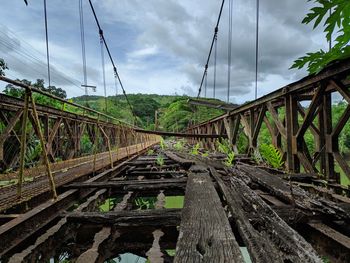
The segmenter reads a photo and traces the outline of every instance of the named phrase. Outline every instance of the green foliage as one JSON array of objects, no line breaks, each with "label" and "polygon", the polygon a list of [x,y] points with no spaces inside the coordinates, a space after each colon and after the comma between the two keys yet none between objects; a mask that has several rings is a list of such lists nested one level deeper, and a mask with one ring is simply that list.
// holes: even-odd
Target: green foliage
[{"label": "green foliage", "polygon": [[[39,79],[34,83],[25,79],[19,80],[18,78],[17,81],[21,82],[27,85],[33,86],[44,91],[52,94],[61,98],[66,98],[66,93],[63,89],[52,86],[45,88],[44,85],[44,80],[40,79]],[[33,93],[33,98],[36,103],[47,106],[53,107],[58,109],[62,109],[62,103],[54,99],[48,97],[44,95],[36,93]],[[7,95],[19,98],[23,98],[24,96],[24,89],[11,84],[9,84],[5,86],[5,88],[4,93]]]},{"label": "green foliage", "polygon": [[5,76],[5,72],[3,72],[7,69],[8,69],[7,65],[3,59],[1,57],[0,59],[0,76]]},{"label": "green foliage", "polygon": [[184,141],[182,140],[178,140],[174,146],[175,150],[179,151],[183,150],[184,146]]},{"label": "green foliage", "polygon": [[144,123],[154,123],[154,120],[155,112],[160,106],[160,105],[157,101],[150,97],[146,96],[132,96],[130,99],[130,104],[135,105],[133,108],[135,115],[140,118],[141,122]]},{"label": "green foliage", "polygon": [[216,141],[217,150],[222,153],[227,154],[231,152],[232,151],[232,147],[231,147],[229,142],[228,139],[222,139],[221,141],[219,140]]},{"label": "green foliage", "polygon": [[39,140],[36,140],[32,137],[27,143],[27,145],[25,153],[25,165],[28,167],[32,167],[36,165],[36,163],[39,159],[42,153],[42,148]]},{"label": "green foliage", "polygon": [[191,154],[194,155],[198,155],[199,153],[200,144],[198,142],[196,145],[195,144],[191,150]]},{"label": "green foliage", "polygon": [[[344,59],[350,57],[350,46],[348,45],[350,41],[350,0],[314,0],[318,5],[312,8],[301,23],[308,24],[312,22],[314,23],[313,27],[314,29],[319,26],[321,22],[325,19],[324,26],[324,31],[326,34],[326,39],[330,41],[335,32],[336,29],[338,29],[336,33],[335,44],[328,52],[321,49],[322,50],[312,53],[307,53],[306,56],[301,57],[294,61],[294,64],[290,67],[300,69],[307,65],[309,73],[317,73],[330,63],[333,61]],[[329,10],[332,10],[330,17],[329,14]]]},{"label": "green foliage", "polygon": [[156,159],[156,164],[159,166],[163,166],[164,164],[164,157],[162,155],[158,155]]},{"label": "green foliage", "polygon": [[235,155],[233,151],[231,153],[230,151],[227,155],[227,158],[225,159],[224,164],[228,167],[232,167],[235,157]]},{"label": "green foliage", "polygon": [[93,154],[93,144],[90,140],[88,135],[87,134],[83,134],[83,136],[81,138],[80,143],[81,147],[81,151],[84,155]]},{"label": "green foliage", "polygon": [[282,155],[279,151],[279,150],[275,148],[272,144],[261,144],[259,148],[260,153],[262,157],[268,164],[274,168],[280,168],[282,167],[284,163]]},{"label": "green foliage", "polygon": [[226,160],[225,158],[224,164],[229,167],[232,167],[234,161],[235,155],[231,146],[228,140],[229,139],[222,139],[221,141],[219,140],[216,141],[217,150],[222,153],[226,155]]},{"label": "green foliage", "polygon": [[201,154],[202,157],[208,157],[209,156],[209,152],[207,150],[206,152]]},{"label": "green foliage", "polygon": [[136,206],[137,206],[139,210],[148,209],[153,209],[155,208],[155,204],[157,199],[153,197],[137,197],[134,202]]},{"label": "green foliage", "polygon": [[166,148],[165,142],[163,138],[161,138],[160,141],[160,146],[162,150],[165,150]]},{"label": "green foliage", "polygon": [[184,98],[181,98],[173,102],[167,107],[163,111],[163,112],[160,116],[159,121],[161,126],[163,130],[174,131],[180,131],[186,129],[190,123],[198,123],[212,118],[222,114],[224,111],[216,109],[204,107],[196,107],[196,109],[192,108],[188,103],[188,97]]},{"label": "green foliage", "polygon": [[152,149],[150,149],[147,151],[147,155],[153,155],[154,154],[154,150]]}]

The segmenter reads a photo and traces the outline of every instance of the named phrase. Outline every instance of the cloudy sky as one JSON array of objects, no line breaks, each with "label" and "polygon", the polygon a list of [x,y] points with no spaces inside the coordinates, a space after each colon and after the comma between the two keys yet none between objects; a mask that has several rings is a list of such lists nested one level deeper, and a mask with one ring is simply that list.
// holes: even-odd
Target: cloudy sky
[{"label": "cloudy sky", "polygon": [[[97,0],[93,2],[107,41],[127,93],[144,93],[196,95],[198,90],[220,6],[221,0]],[[301,21],[312,4],[306,0],[260,0],[260,11],[259,97],[304,76],[306,71],[288,70],[293,60],[309,51],[327,48],[327,44],[321,31],[313,31],[311,26],[302,25]],[[38,78],[47,79],[43,4],[43,0],[28,0],[29,6],[25,5],[23,0],[1,0],[0,19],[0,57],[5,59],[10,69],[7,73],[7,77],[34,80]],[[80,86],[83,80],[78,5],[78,0],[48,0],[48,19],[52,84],[66,89],[69,97],[83,95],[84,91]],[[256,0],[233,0],[233,32],[230,102],[241,103],[254,98],[255,65],[255,9]],[[83,0],[84,6],[85,31],[88,72],[88,84],[97,86],[96,94],[103,95],[102,71],[98,31],[87,0]],[[227,84],[228,16],[228,0],[225,6],[219,30],[218,41],[217,76],[217,97],[226,101]],[[106,60],[107,95],[114,95],[116,91],[111,64]],[[213,93],[213,59],[209,67],[207,95],[211,97]]]}]

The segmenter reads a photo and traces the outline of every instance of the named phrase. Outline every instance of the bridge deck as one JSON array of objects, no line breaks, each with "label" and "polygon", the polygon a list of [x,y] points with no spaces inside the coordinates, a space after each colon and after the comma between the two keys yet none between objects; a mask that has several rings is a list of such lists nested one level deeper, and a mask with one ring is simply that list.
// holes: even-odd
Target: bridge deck
[{"label": "bridge deck", "polygon": [[[157,163],[157,155],[143,155],[129,159],[118,166],[79,183],[63,183],[58,200],[54,202],[49,200],[26,212],[13,202],[10,214],[3,213],[4,220],[0,228],[0,237],[4,244],[0,249],[1,261],[6,262],[31,262],[39,259],[43,262],[64,257],[77,262],[103,262],[128,252],[149,259],[153,262],[245,262],[248,256],[254,262],[321,262],[321,256],[326,256],[333,262],[345,262],[350,255],[350,200],[344,196],[321,195],[322,191],[313,194],[305,190],[310,186],[310,176],[290,176],[289,181],[282,179],[287,175],[278,175],[251,165],[251,159],[238,155],[236,168],[228,169],[221,164],[221,156],[206,158],[168,151],[162,153],[164,163],[161,167]],[[184,195],[184,205],[171,205],[171,198],[180,198]]]}]

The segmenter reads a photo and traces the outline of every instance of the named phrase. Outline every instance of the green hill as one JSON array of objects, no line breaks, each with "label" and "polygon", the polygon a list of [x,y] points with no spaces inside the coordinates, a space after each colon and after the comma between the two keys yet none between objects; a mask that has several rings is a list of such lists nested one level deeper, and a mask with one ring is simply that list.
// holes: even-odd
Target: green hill
[{"label": "green hill", "polygon": [[[169,131],[180,131],[186,128],[190,121],[197,123],[213,118],[224,113],[224,110],[215,109],[199,106],[194,106],[189,104],[187,100],[191,97],[185,96],[157,95],[155,94],[129,94],[128,98],[135,114],[137,118],[137,126],[147,129],[154,129],[155,125],[156,114],[157,112],[157,129]],[[111,96],[107,97],[107,110],[106,105],[105,98],[101,96],[83,96],[71,98],[73,101],[79,104],[86,105],[95,110],[106,113],[116,118],[129,123],[133,123],[134,121],[131,111],[124,96],[122,94],[117,96]],[[211,99],[206,100],[216,103],[223,103],[218,100]]]}]

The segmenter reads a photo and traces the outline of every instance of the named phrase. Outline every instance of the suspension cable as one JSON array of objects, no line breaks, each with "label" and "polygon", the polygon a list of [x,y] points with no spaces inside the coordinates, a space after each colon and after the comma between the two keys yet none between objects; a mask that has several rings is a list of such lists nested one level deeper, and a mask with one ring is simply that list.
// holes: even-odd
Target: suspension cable
[{"label": "suspension cable", "polygon": [[105,67],[104,51],[103,36],[103,31],[101,30],[99,31],[100,37],[101,55],[102,68],[103,78],[104,95],[105,99],[105,111],[107,114],[107,99],[106,84]]},{"label": "suspension cable", "polygon": [[[108,55],[113,67],[113,71],[118,80],[120,86],[123,92],[123,94],[125,98],[133,116],[135,121],[135,125],[137,123],[137,119],[132,106],[125,91],[123,84],[119,75],[115,64],[111,54],[108,46],[104,35],[102,35],[102,39]],[[96,23],[98,27],[99,31],[103,31],[102,30],[93,5],[91,1],[92,0],[89,0],[89,3],[95,19]]]},{"label": "suspension cable", "polygon": [[229,0],[229,23],[228,42],[228,78],[227,97],[227,102],[228,104],[230,100],[230,96],[231,78],[231,68],[232,50],[232,31],[233,13],[233,1],[231,0]]},{"label": "suspension cable", "polygon": [[206,99],[207,95],[207,71],[205,71],[205,77],[204,84],[205,92],[205,96],[204,96]]},{"label": "suspension cable", "polygon": [[[329,44],[329,51],[331,51],[332,47],[332,35],[330,35]],[[329,11],[329,17],[333,16],[332,15],[332,8],[330,8]]]},{"label": "suspension cable", "polygon": [[217,97],[216,96],[216,79],[217,63],[217,36],[218,28],[214,29],[216,30],[215,40],[214,49],[214,70],[213,87],[213,98]]},{"label": "suspension cable", "polygon": [[87,78],[87,73],[86,58],[85,39],[84,21],[83,6],[82,0],[79,0],[79,8],[80,24],[81,42],[82,55],[83,65],[83,74],[85,90],[85,94],[86,96],[88,95]]},{"label": "suspension cable", "polygon": [[220,21],[223,8],[225,1],[226,0],[222,0],[222,4],[221,5],[219,14],[215,28],[214,33],[211,44],[209,52],[205,66],[204,72],[202,77],[200,86],[198,92],[197,98],[199,98],[202,88],[204,81],[205,75],[207,71],[209,62],[210,60],[211,55],[215,40],[217,32],[216,33],[216,28],[218,28]]},{"label": "suspension cable", "polygon": [[51,80],[50,71],[50,67],[49,50],[48,36],[48,32],[47,15],[47,11],[46,0],[44,0],[44,12],[45,28],[46,44],[47,62],[48,78],[49,86],[51,86]]},{"label": "suspension cable", "polygon": [[116,74],[114,74],[115,86],[115,91],[116,103],[118,99],[118,97],[117,99],[118,93],[118,80]]},{"label": "suspension cable", "polygon": [[255,59],[255,99],[257,99],[258,85],[258,65],[259,47],[259,0],[256,0],[256,34]]}]

